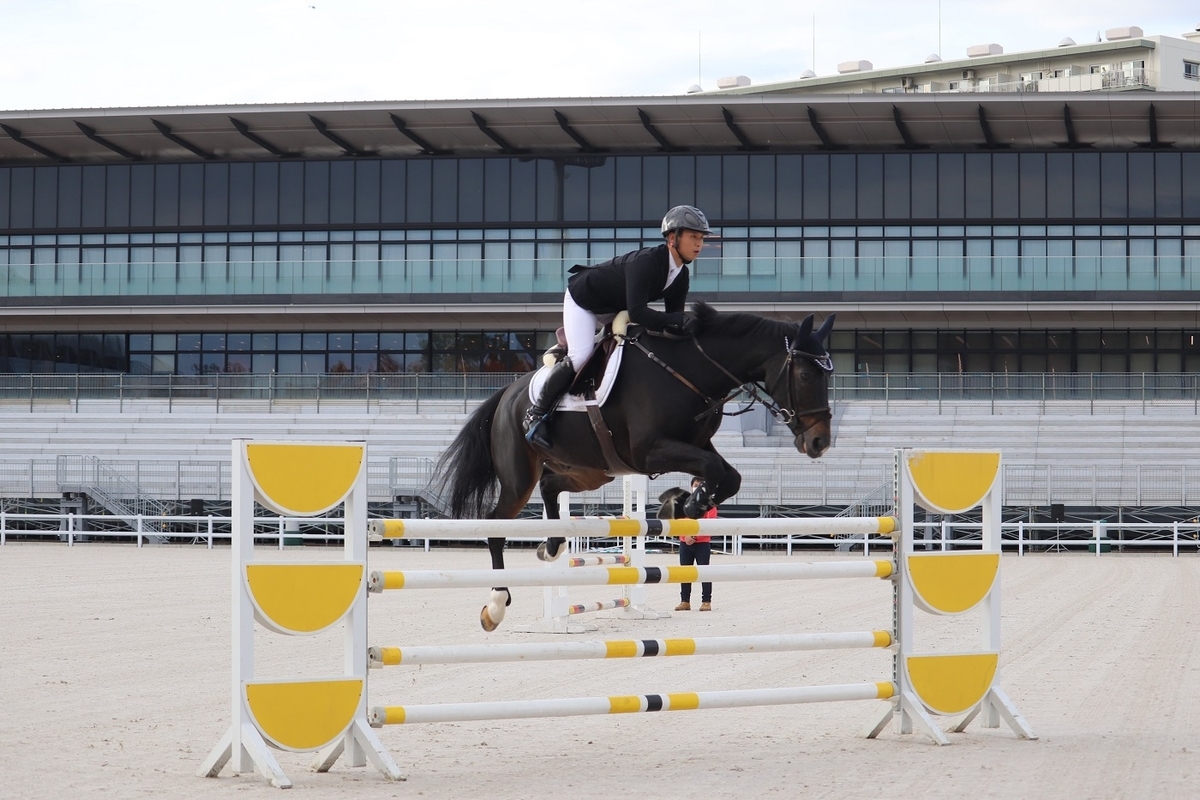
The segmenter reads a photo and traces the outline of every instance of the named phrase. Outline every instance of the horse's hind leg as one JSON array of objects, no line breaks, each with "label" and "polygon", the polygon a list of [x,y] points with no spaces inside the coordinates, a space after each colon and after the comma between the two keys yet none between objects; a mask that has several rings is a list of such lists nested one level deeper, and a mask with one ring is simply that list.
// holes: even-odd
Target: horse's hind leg
[{"label": "horse's hind leg", "polygon": [[[575,492],[590,491],[610,482],[614,479],[603,472],[594,470],[575,470],[568,473],[544,472],[539,484],[547,518],[553,520],[560,520],[559,503],[559,495],[563,492]],[[565,552],[566,539],[562,537],[550,537],[547,541],[539,545],[537,552],[538,558],[543,561],[554,561]]]},{"label": "horse's hind leg", "polygon": [[[493,631],[497,628],[504,617],[507,606],[511,605],[512,600],[511,595],[507,587],[493,587],[489,601],[480,611],[480,623],[485,631]],[[491,557],[493,569],[504,570],[504,548],[506,540],[502,538],[488,538],[488,546]]]},{"label": "horse's hind leg", "polygon": [[[527,448],[521,448],[524,452],[524,457],[518,454],[514,459],[515,466],[509,471],[500,473],[500,493],[495,509],[488,515],[488,519],[514,519],[526,504],[540,475],[541,465]],[[504,619],[506,609],[513,601],[508,587],[493,587],[487,604],[482,607],[480,614],[480,623],[485,631],[494,631]],[[504,570],[504,538],[495,537],[487,539],[493,569]]]}]

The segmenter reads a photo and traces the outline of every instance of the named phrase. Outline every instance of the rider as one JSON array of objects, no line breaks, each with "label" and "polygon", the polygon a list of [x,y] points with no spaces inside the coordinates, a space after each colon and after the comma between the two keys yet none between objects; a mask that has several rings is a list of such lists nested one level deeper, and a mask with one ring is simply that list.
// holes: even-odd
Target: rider
[{"label": "rider", "polygon": [[[671,208],[662,220],[661,231],[665,241],[662,245],[631,252],[595,266],[573,266],[564,299],[564,326],[568,350],[567,356],[551,368],[537,400],[527,411],[523,422],[527,440],[543,448],[551,447],[551,443],[545,420],[594,350],[594,335],[599,322],[606,323],[622,310],[628,311],[631,322],[655,331],[668,331],[692,337],[699,332],[700,320],[684,313],[689,284],[688,266],[700,253],[706,236],[715,236],[703,212],[691,205]],[[663,299],[666,313],[651,309],[647,303]]]}]

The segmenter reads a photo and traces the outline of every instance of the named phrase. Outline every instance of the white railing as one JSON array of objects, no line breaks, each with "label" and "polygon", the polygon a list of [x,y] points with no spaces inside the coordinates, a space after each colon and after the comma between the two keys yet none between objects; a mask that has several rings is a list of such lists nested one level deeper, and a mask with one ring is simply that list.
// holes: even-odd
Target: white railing
[{"label": "white railing", "polygon": [[[1002,548],[1017,555],[1079,551],[1094,553],[1133,553],[1150,549],[1175,555],[1200,552],[1200,521],[1149,523],[1117,523],[1099,520],[1067,523],[1032,523],[1013,520],[1002,524]],[[230,516],[140,516],[125,518],[131,530],[85,530],[88,524],[111,523],[113,516],[66,514],[27,514],[0,512],[0,546],[8,544],[9,538],[57,540],[69,546],[87,543],[92,537],[127,540],[139,547],[182,542],[211,548],[229,542]],[[287,546],[322,545],[342,546],[342,518],[255,517],[255,542],[283,550]],[[778,534],[757,536],[739,535],[723,538],[722,551],[740,555],[747,545],[792,554],[796,549],[820,547],[862,547],[864,554],[892,549],[892,540],[889,536],[871,535],[852,536],[811,534],[795,535]],[[981,545],[980,522],[915,523],[917,551],[948,551],[978,549]],[[413,540],[409,544],[429,550],[433,542],[454,541],[452,537],[439,536],[436,540]],[[510,537],[511,541],[530,543],[541,541],[541,537]]]}]

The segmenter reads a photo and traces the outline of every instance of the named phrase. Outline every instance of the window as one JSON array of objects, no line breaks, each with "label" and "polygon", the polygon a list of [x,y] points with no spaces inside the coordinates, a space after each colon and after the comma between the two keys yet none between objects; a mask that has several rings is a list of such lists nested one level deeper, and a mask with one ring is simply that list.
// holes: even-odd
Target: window
[{"label": "window", "polygon": [[1200,63],[1188,61],[1183,61],[1184,68],[1183,73],[1185,79],[1196,80],[1200,80]]},{"label": "window", "polygon": [[1041,71],[1032,71],[1030,72],[1026,72],[1020,73],[1021,82],[1031,82],[1040,80],[1044,77],[1044,73]]}]

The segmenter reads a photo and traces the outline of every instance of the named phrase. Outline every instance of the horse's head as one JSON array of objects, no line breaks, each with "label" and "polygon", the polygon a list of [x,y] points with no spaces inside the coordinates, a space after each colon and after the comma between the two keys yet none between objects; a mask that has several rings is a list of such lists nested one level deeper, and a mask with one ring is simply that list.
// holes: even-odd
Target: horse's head
[{"label": "horse's head", "polygon": [[817,331],[813,331],[814,317],[810,315],[804,319],[794,335],[783,344],[784,352],[771,361],[779,365],[768,369],[766,384],[767,391],[779,406],[781,418],[794,435],[794,442],[796,449],[812,458],[819,458],[830,446],[832,433],[831,412],[828,395],[828,379],[834,368],[826,345],[836,315],[830,314]]}]

